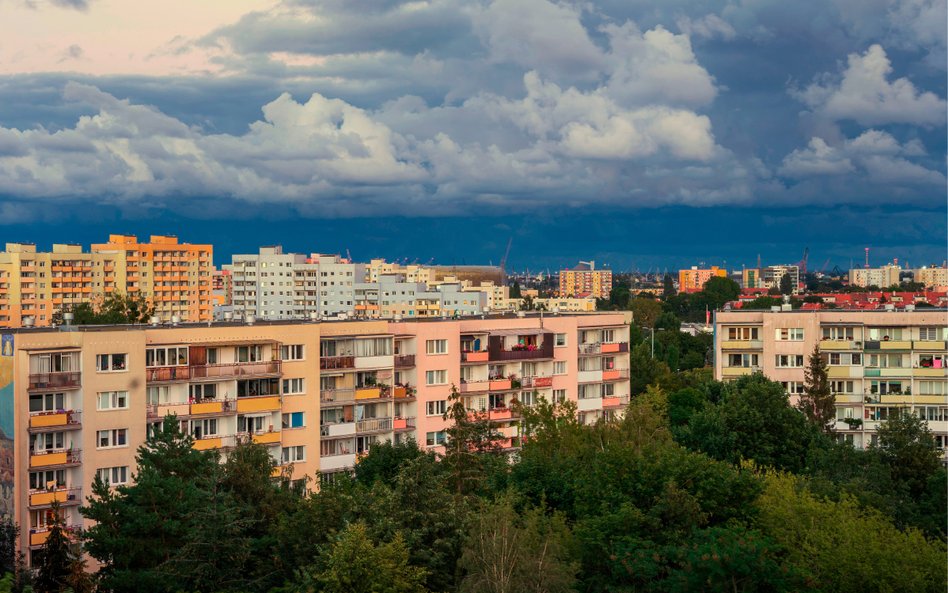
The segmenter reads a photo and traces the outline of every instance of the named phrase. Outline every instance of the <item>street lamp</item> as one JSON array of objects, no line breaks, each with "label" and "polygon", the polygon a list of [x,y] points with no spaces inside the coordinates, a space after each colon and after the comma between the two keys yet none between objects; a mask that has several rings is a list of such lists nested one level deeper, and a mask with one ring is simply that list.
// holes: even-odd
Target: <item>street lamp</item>
[{"label": "street lamp", "polygon": [[[642,329],[648,329],[651,333],[651,358],[654,359],[654,340],[656,328],[652,327],[645,326],[641,326]],[[664,331],[664,328],[657,328],[657,331]]]}]

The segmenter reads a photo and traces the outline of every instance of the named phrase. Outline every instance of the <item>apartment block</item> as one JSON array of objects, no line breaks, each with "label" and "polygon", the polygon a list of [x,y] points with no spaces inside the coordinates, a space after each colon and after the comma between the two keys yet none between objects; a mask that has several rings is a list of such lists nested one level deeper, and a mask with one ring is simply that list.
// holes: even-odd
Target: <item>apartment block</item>
[{"label": "apartment block", "polygon": [[944,291],[948,290],[948,267],[942,267],[933,266],[914,269],[913,280],[922,284],[929,290],[935,290]]},{"label": "apartment block", "polygon": [[580,297],[609,298],[612,288],[612,270],[595,270],[595,262],[589,262],[581,262],[575,267],[569,270],[560,270],[559,275],[559,297]]},{"label": "apartment block", "polygon": [[782,382],[794,403],[802,391],[807,358],[818,344],[829,366],[830,385],[836,397],[837,419],[835,427],[838,438],[861,448],[876,442],[876,428],[893,413],[908,410],[926,420],[941,449],[948,450],[948,333],[945,310],[915,310],[911,305],[904,310],[734,311],[717,312],[715,316],[715,379],[729,380],[759,371],[772,380]]},{"label": "apartment block", "polygon": [[728,274],[726,269],[720,268],[713,266],[707,269],[699,269],[696,265],[688,269],[679,270],[678,276],[679,288],[679,292],[685,292],[689,293],[701,291],[707,281],[714,277],[722,277],[727,278]]},{"label": "apartment block", "polygon": [[897,264],[892,263],[878,268],[863,268],[851,269],[849,272],[849,282],[850,286],[866,287],[873,286],[884,289],[899,284],[902,268]]},{"label": "apartment block", "polygon": [[97,474],[115,486],[132,480],[136,451],[156,424],[172,413],[200,450],[218,449],[224,456],[243,439],[265,445],[281,471],[291,471],[293,479],[330,479],[337,472],[351,470],[362,455],[378,442],[412,440],[437,452],[445,440],[443,413],[453,386],[459,390],[472,414],[482,411],[495,423],[506,449],[519,447],[519,422],[514,403],[532,404],[539,397],[577,402],[581,420],[588,423],[620,413],[629,400],[628,321],[623,314],[586,314],[477,316],[455,319],[235,322],[140,326],[21,328],[0,333],[0,493],[0,514],[11,515],[21,525],[20,549],[37,550],[46,539],[50,505],[57,501],[66,524],[74,529],[85,525],[77,510]]},{"label": "apartment block", "polygon": [[742,273],[743,282],[741,287],[746,288],[780,289],[780,283],[784,275],[790,275],[793,288],[793,294],[797,294],[802,290],[799,265],[774,265],[761,268],[752,268],[744,269]]}]

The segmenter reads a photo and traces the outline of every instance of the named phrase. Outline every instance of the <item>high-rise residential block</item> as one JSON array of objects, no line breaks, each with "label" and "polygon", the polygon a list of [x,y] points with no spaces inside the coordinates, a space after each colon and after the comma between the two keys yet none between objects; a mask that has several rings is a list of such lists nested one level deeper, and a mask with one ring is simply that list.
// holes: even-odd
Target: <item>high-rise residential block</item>
[{"label": "high-rise residential block", "polygon": [[186,323],[145,326],[22,328],[0,332],[0,471],[0,514],[9,514],[21,525],[20,548],[29,555],[46,541],[50,507],[57,501],[67,526],[84,526],[78,510],[97,474],[114,485],[133,481],[136,451],[154,425],[173,414],[198,449],[218,449],[225,455],[241,441],[248,440],[266,446],[279,470],[298,480],[310,477],[309,488],[341,471],[349,471],[376,442],[412,440],[436,452],[444,444],[446,423],[442,417],[453,388],[458,390],[472,414],[483,414],[496,424],[504,449],[517,448],[520,437],[516,401],[529,406],[539,398],[576,401],[582,422],[620,414],[629,400],[629,320],[622,314],[612,314],[475,316],[459,319],[332,321],[302,321]]},{"label": "high-rise residential block", "polygon": [[679,292],[685,292],[689,293],[701,291],[707,281],[714,277],[727,277],[727,270],[713,266],[708,269],[699,269],[696,265],[688,269],[679,270],[678,276],[679,286]]},{"label": "high-rise residential block", "polygon": [[595,262],[581,262],[575,267],[569,270],[560,270],[559,275],[559,297],[580,297],[609,298],[612,288],[612,271],[607,269],[595,270]]},{"label": "high-rise residential block", "polygon": [[84,253],[79,245],[54,244],[51,252],[37,252],[35,245],[11,243],[0,256],[0,327],[18,327],[24,325],[49,326],[56,315],[79,303],[93,303],[111,293],[139,295],[154,305],[156,315],[165,322],[176,316],[182,321],[206,321],[212,318],[211,282],[213,249],[211,245],[179,244],[175,237],[152,236],[149,243],[139,243],[136,237],[128,235],[111,235],[108,243],[92,245],[91,253]]},{"label": "high-rise residential block", "polygon": [[858,268],[849,270],[849,285],[854,286],[863,287],[863,288],[872,286],[883,289],[899,284],[902,268],[896,263],[891,263],[878,268]]},{"label": "high-rise residential block", "polygon": [[948,267],[931,266],[931,267],[918,268],[914,270],[913,277],[914,281],[923,284],[926,289],[943,291],[948,290]]},{"label": "high-rise residential block", "polygon": [[800,272],[799,266],[795,265],[774,265],[761,268],[750,268],[744,269],[742,275],[743,279],[742,288],[754,288],[779,289],[782,278],[786,275],[790,276],[793,294],[797,294],[802,291]]},{"label": "high-rise residential block", "polygon": [[910,411],[927,421],[940,449],[948,450],[948,329],[945,324],[946,310],[908,310],[871,311],[845,310],[801,311],[797,310],[717,312],[715,316],[715,379],[730,380],[759,371],[770,379],[781,382],[794,403],[803,391],[805,370],[809,356],[818,345],[829,366],[829,382],[836,399],[837,420],[835,430],[838,438],[861,448],[876,442],[876,431],[880,423],[895,413]]}]

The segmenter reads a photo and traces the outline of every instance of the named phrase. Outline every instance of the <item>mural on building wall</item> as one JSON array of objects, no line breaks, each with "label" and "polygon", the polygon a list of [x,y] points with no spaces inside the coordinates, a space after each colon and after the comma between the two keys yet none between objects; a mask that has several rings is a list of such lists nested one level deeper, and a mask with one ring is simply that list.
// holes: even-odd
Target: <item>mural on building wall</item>
[{"label": "mural on building wall", "polygon": [[14,512],[14,451],[13,447],[14,427],[14,334],[2,334],[0,338],[0,518],[6,518],[12,516]]}]

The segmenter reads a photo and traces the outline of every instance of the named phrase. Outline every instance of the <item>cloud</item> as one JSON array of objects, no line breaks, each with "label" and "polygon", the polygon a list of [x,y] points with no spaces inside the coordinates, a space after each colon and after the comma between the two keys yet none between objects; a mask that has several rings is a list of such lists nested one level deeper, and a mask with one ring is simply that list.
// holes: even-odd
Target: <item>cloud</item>
[{"label": "cloud", "polygon": [[678,28],[683,34],[692,37],[707,39],[714,39],[718,38],[726,40],[732,40],[738,35],[733,26],[716,14],[711,13],[694,19],[687,16],[679,16],[675,21]]},{"label": "cloud", "polygon": [[884,49],[876,43],[863,54],[850,54],[847,67],[838,81],[827,75],[804,90],[791,93],[817,113],[831,120],[853,120],[864,125],[873,125],[899,123],[930,126],[944,124],[946,119],[946,102],[933,93],[920,91],[906,78],[899,78],[892,82],[887,81],[893,69]]},{"label": "cloud", "polygon": [[891,135],[883,131],[872,129],[853,139],[845,140],[840,146],[831,146],[821,138],[813,137],[806,148],[795,150],[785,157],[779,171],[782,176],[795,179],[804,179],[820,176],[841,176],[852,174],[856,178],[875,184],[921,186],[944,186],[946,181],[945,175],[938,171],[929,169],[908,159],[925,156],[924,151],[916,141],[901,144]]}]

